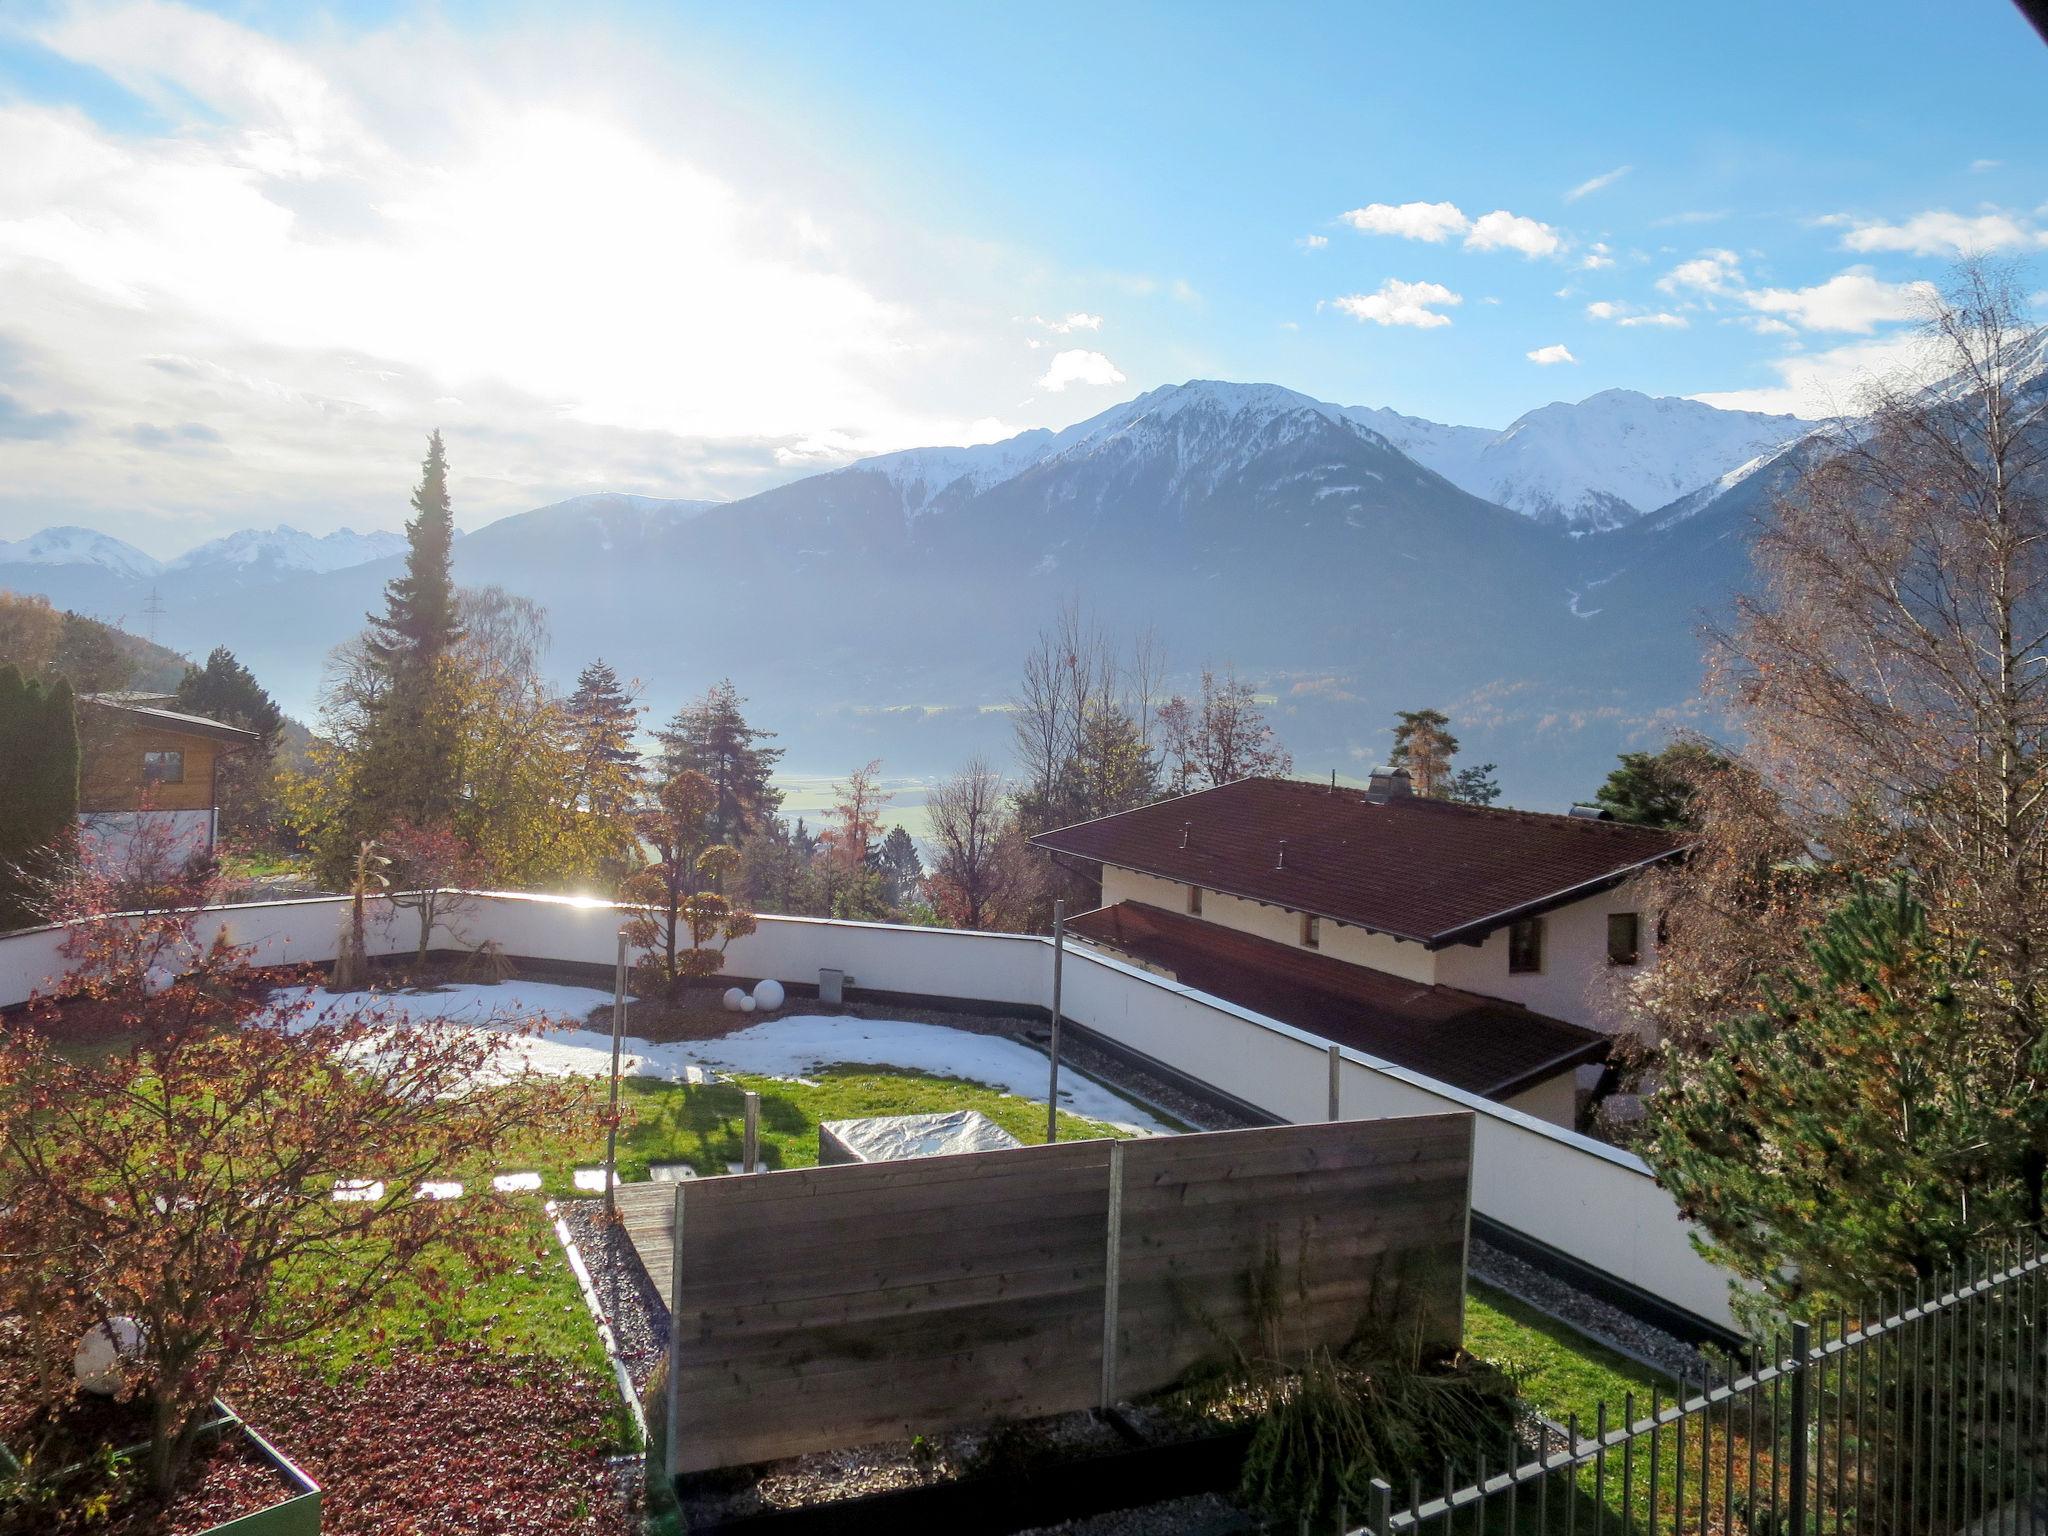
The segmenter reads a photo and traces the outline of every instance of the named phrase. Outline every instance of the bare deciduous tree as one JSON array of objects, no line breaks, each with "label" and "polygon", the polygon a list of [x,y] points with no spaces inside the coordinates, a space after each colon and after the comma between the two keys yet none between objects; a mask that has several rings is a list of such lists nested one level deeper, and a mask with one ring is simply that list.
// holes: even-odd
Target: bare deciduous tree
[{"label": "bare deciduous tree", "polygon": [[1701,846],[1671,888],[1671,931],[1662,966],[1638,988],[1638,1002],[1678,1042],[1709,1037],[1731,1008],[1753,1005],[1760,972],[1801,961],[1796,940],[1858,875],[1876,882],[1908,867],[1926,892],[1938,940],[1981,947],[1979,1008],[2004,1028],[2006,1071],[2025,1072],[2044,1029],[2042,961],[2048,950],[2048,387],[2042,377],[2048,346],[2008,273],[1971,263],[1931,313],[1917,373],[1871,384],[1862,415],[1809,446],[1800,480],[1765,519],[1754,544],[1761,590],[1739,601],[1733,625],[1710,634],[1710,681],[1745,730],[1748,744],[1731,771],[1713,774],[1693,801]]},{"label": "bare deciduous tree", "polygon": [[1035,868],[1029,861],[1002,776],[983,759],[976,758],[958,773],[933,788],[928,803],[930,838],[936,854],[928,882],[941,920],[953,926],[977,929],[1005,928],[1021,920],[1033,894]]}]

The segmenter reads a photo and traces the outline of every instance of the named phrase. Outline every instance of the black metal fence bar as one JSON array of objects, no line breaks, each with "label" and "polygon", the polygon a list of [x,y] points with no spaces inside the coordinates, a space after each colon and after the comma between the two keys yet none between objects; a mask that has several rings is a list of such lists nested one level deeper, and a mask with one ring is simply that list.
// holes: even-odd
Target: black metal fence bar
[{"label": "black metal fence bar", "polygon": [[1518,1532],[1632,1536],[2048,1536],[2042,1472],[2048,1423],[2047,1257],[2037,1241],[2022,1252],[1972,1264],[1940,1284],[1895,1291],[1883,1317],[1798,1324],[1752,1346],[1738,1377],[1679,1384],[1675,1399],[1654,1390],[1646,1417],[1630,1394],[1615,1424],[1602,1404],[1589,1435],[1577,1419],[1533,1433],[1533,1445],[1512,1446],[1503,1466],[1490,1453],[1462,1469],[1444,1468],[1442,1492],[1426,1497],[1414,1478],[1398,1507],[1392,1486],[1375,1479],[1366,1521],[1351,1536],[1514,1536]]}]

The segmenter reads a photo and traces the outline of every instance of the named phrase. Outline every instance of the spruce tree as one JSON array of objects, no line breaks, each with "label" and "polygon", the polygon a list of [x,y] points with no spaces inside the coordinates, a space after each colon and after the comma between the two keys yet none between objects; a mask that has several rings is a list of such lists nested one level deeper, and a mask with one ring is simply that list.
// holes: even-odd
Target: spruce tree
[{"label": "spruce tree", "polygon": [[598,659],[581,670],[575,690],[566,705],[582,775],[579,795],[589,810],[604,815],[620,814],[629,809],[641,776],[641,755],[634,742],[641,710],[612,667]]},{"label": "spruce tree", "polygon": [[762,745],[774,739],[774,733],[753,728],[740,710],[744,700],[727,678],[684,707],[658,736],[663,746],[663,772],[668,778],[689,769],[703,774],[712,784],[717,797],[712,819],[716,841],[736,846],[748,835],[763,830],[780,806],[782,795],[770,783],[784,749]]},{"label": "spruce tree", "polygon": [[415,515],[407,524],[408,552],[405,573],[386,584],[384,613],[369,615],[367,640],[370,653],[388,670],[394,682],[408,670],[428,668],[446,654],[459,636],[456,594],[452,576],[453,519],[447,484],[447,463],[439,430],[430,434],[428,454],[422,465],[422,479],[411,500]]},{"label": "spruce tree", "polygon": [[925,877],[925,871],[914,841],[901,825],[892,828],[882,842],[877,855],[877,864],[885,883],[887,899],[892,906],[901,908],[917,900]]},{"label": "spruce tree", "polygon": [[275,748],[284,723],[283,712],[250,671],[226,646],[218,646],[210,653],[204,666],[188,666],[176,692],[178,709],[256,732],[261,739],[262,752],[267,755]]},{"label": "spruce tree", "polygon": [[369,615],[364,651],[383,686],[369,712],[361,745],[360,803],[353,808],[351,839],[372,834],[397,821],[434,826],[454,813],[460,784],[458,700],[448,672],[452,652],[462,633],[451,569],[452,520],[443,443],[438,430],[431,435],[421,481],[411,500],[416,515],[407,523],[408,553],[405,573],[387,583],[385,612]]},{"label": "spruce tree", "polygon": [[2038,1229],[2035,1148],[2048,1138],[2048,1103],[2037,1090],[2036,1047],[2016,1047],[1970,999],[1980,966],[1980,949],[1936,928],[1908,879],[1899,876],[1888,890],[1861,884],[1809,935],[1807,965],[1763,985],[1758,1011],[1726,1021],[1704,1054],[1667,1046],[1645,1154],[1685,1215],[1704,1228],[1706,1255],[1755,1287],[1765,1302],[1797,1313],[1856,1307]]}]

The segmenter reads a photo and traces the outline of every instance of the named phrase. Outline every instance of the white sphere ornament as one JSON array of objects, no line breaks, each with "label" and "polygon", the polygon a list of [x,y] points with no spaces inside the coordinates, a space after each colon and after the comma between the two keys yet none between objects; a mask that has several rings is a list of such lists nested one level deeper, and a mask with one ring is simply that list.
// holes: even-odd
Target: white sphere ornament
[{"label": "white sphere ornament", "polygon": [[735,986],[727,989],[723,995],[723,1005],[727,1011],[740,1012],[742,1003],[747,1000],[745,992],[739,987]]},{"label": "white sphere ornament", "polygon": [[743,995],[739,1007],[741,1012],[750,1014],[756,1011],[757,1006],[756,1001],[752,996]]},{"label": "white sphere ornament", "polygon": [[89,1330],[80,1340],[74,1353],[74,1376],[82,1390],[102,1396],[112,1396],[121,1390],[126,1380],[128,1363],[139,1355],[143,1340],[142,1328],[133,1318],[118,1316]]},{"label": "white sphere ornament", "polygon": [[772,978],[758,981],[752,992],[753,1000],[761,1012],[772,1012],[778,1010],[785,1004],[785,990],[782,983]]}]

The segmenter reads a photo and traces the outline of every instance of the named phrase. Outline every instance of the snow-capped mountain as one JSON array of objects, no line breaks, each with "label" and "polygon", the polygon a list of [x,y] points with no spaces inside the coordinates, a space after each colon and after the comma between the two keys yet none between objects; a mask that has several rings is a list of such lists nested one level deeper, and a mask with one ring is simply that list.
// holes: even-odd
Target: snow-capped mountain
[{"label": "snow-capped mountain", "polygon": [[1582,532],[1616,528],[1700,489],[1752,460],[1769,456],[1813,425],[1796,417],[1724,410],[1694,400],[1606,390],[1576,404],[1553,403],[1526,413],[1503,431],[1443,426],[1382,409],[1357,408],[1352,415],[1381,432],[1405,452],[1468,491],[1547,523]]},{"label": "snow-capped mountain", "polygon": [[318,537],[280,523],[272,529],[246,529],[199,545],[168,563],[167,570],[182,571],[212,566],[233,567],[273,574],[327,572],[367,563],[402,551],[407,545],[402,531],[377,530],[362,534],[346,527]]},{"label": "snow-capped mountain", "polygon": [[56,526],[17,541],[0,541],[0,566],[13,565],[60,567],[91,566],[122,578],[143,579],[156,575],[162,568],[161,563],[143,551],[115,537],[77,526]]}]

